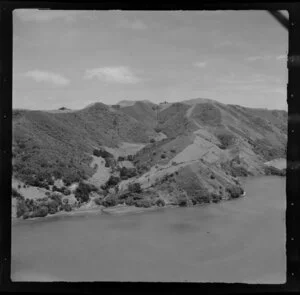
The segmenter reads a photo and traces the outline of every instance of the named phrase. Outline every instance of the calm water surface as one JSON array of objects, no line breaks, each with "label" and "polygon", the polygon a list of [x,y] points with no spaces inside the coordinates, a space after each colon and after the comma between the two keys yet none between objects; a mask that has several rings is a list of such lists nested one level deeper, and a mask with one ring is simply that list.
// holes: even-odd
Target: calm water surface
[{"label": "calm water surface", "polygon": [[248,197],[201,207],[166,209],[138,214],[115,216],[99,214],[94,215],[57,217],[41,220],[25,220],[13,226],[12,231],[12,281],[100,281],[185,281],[208,282],[285,283],[286,264],[285,241],[286,241],[285,214],[286,203],[285,196],[285,178],[275,177],[247,178],[244,186]]}]

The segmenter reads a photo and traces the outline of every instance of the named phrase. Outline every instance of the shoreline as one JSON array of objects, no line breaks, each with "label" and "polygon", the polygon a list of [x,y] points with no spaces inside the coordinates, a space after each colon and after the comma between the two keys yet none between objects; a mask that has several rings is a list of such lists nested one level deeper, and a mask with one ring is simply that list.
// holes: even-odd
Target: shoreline
[{"label": "shoreline", "polygon": [[[12,225],[29,221],[47,220],[48,219],[58,217],[69,217],[77,215],[84,215],[88,216],[91,214],[111,215],[113,216],[131,214],[136,214],[164,209],[181,208],[181,206],[177,205],[169,204],[160,207],[158,206],[153,206],[148,208],[124,205],[119,204],[115,206],[109,207],[100,206],[98,207],[78,209],[73,211],[68,212],[64,211],[58,212],[54,214],[49,214],[44,217],[38,217],[26,219],[20,218],[12,217]],[[201,207],[210,205],[215,203],[211,202],[211,203],[196,204],[196,205],[182,207],[182,208],[193,207]],[[246,196],[246,191],[238,198],[242,198]],[[221,202],[235,200],[233,199],[223,199]]]},{"label": "shoreline", "polygon": [[[70,217],[76,215],[81,215],[100,214],[111,215],[113,216],[127,214],[135,214],[153,211],[163,209],[178,208],[182,207],[178,205],[169,204],[160,207],[155,205],[147,208],[143,207],[130,206],[126,205],[119,204],[115,206],[109,207],[100,206],[91,208],[79,208],[75,210],[69,212],[63,211],[58,212],[54,214],[49,214],[44,217],[39,217],[24,219],[22,218],[12,217],[12,225],[20,223],[25,221],[30,221],[45,220],[49,218],[62,217]],[[185,207],[200,207],[210,205],[215,203],[212,202],[210,203],[206,203],[189,206],[184,206]],[[236,199],[247,197],[246,190],[245,192]],[[233,199],[223,199],[219,202],[235,200]]]}]

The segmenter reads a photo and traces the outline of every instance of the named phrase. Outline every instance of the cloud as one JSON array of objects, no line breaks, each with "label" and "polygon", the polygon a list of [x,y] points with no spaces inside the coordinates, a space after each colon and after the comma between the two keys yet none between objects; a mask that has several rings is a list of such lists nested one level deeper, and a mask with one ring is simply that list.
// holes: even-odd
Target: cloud
[{"label": "cloud", "polygon": [[137,30],[143,30],[147,29],[147,25],[143,22],[139,20],[137,20],[131,21],[126,19],[122,19],[118,24],[119,27],[128,29]]},{"label": "cloud", "polygon": [[92,69],[87,69],[84,76],[85,79],[89,79],[96,78],[100,80],[101,81],[112,83],[131,84],[136,84],[138,83],[142,80],[133,74],[131,70],[127,67],[123,66],[118,66],[120,67],[104,67]]},{"label": "cloud", "polygon": [[259,56],[255,56],[247,57],[246,60],[250,62],[262,60],[265,61],[265,60],[269,60],[273,57],[270,55],[261,55]]},{"label": "cloud", "polygon": [[38,70],[33,70],[25,73],[24,76],[29,77],[33,79],[37,82],[48,82],[58,86],[65,86],[69,84],[70,84],[70,80],[63,76],[59,74],[51,72]]},{"label": "cloud", "polygon": [[26,9],[18,9],[13,11],[14,15],[23,21],[45,22],[46,22],[57,19],[63,19],[67,21],[71,21],[75,19],[76,16],[84,12],[82,11],[60,10],[52,10]]},{"label": "cloud", "polygon": [[195,67],[202,68],[206,67],[207,63],[208,62],[196,62],[194,65]]}]

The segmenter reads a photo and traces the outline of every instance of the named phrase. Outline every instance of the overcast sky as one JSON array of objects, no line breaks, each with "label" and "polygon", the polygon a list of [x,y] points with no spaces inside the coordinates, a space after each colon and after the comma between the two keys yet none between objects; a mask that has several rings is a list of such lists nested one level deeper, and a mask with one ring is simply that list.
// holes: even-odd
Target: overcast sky
[{"label": "overcast sky", "polygon": [[196,98],[209,98],[225,103],[237,104],[245,106],[275,109],[286,109],[286,93],[287,75],[286,58],[288,50],[288,32],[270,15],[265,11],[170,12],[160,11],[125,12],[119,11],[57,11],[15,10],[13,27],[14,31],[13,60],[13,107],[32,109],[56,109],[63,106],[74,109],[78,109],[97,101],[109,104],[114,104],[121,100],[150,100],[156,103],[166,100],[170,102]]}]

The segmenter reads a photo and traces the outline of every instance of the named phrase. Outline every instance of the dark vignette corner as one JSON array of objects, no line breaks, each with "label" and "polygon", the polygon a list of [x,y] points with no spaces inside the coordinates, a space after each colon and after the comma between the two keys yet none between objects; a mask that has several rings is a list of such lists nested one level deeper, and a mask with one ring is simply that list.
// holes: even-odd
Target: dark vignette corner
[{"label": "dark vignette corner", "polygon": [[1,42],[0,51],[0,101],[0,136],[1,143],[0,174],[0,190],[1,194],[0,203],[0,249],[1,253],[0,260],[0,285],[9,282],[10,278],[11,242],[11,198],[9,197],[11,194],[11,168],[12,122],[12,15],[10,9],[0,3],[0,38]]},{"label": "dark vignette corner", "polygon": [[[211,284],[151,284],[121,283],[117,289],[121,289],[132,292],[135,286],[148,291],[154,286],[158,287],[157,290],[168,291],[171,286],[174,291],[186,290],[188,286],[201,290],[203,286],[207,291],[214,293],[249,293],[294,291],[299,290],[300,274],[300,259],[299,230],[297,225],[300,224],[300,208],[299,204],[300,188],[300,151],[298,142],[300,137],[300,90],[299,78],[300,74],[300,3],[281,4],[277,3],[239,3],[205,4],[201,7],[176,2],[170,3],[161,3],[157,6],[153,3],[139,3],[135,2],[123,4],[114,2],[110,5],[106,3],[73,4],[69,0],[61,4],[53,2],[40,2],[25,2],[22,6],[21,2],[0,3],[0,111],[0,130],[1,146],[0,169],[0,255],[0,289],[15,291],[47,290],[47,292],[62,290],[70,292],[78,292],[91,293],[91,283],[74,283],[70,284],[62,283],[11,283],[10,279],[11,245],[11,175],[12,171],[11,164],[12,129],[12,14],[13,8],[22,7],[32,8],[37,7],[68,9],[106,9],[110,8],[137,9],[215,9],[267,9],[274,10],[286,8],[289,12],[289,43],[288,74],[289,82],[287,91],[288,113],[287,182],[286,190],[287,198],[286,220],[287,230],[287,240],[286,244],[287,254],[287,284],[281,285]],[[115,284],[104,282],[102,283],[94,283],[92,287],[99,287],[112,290]]]}]

